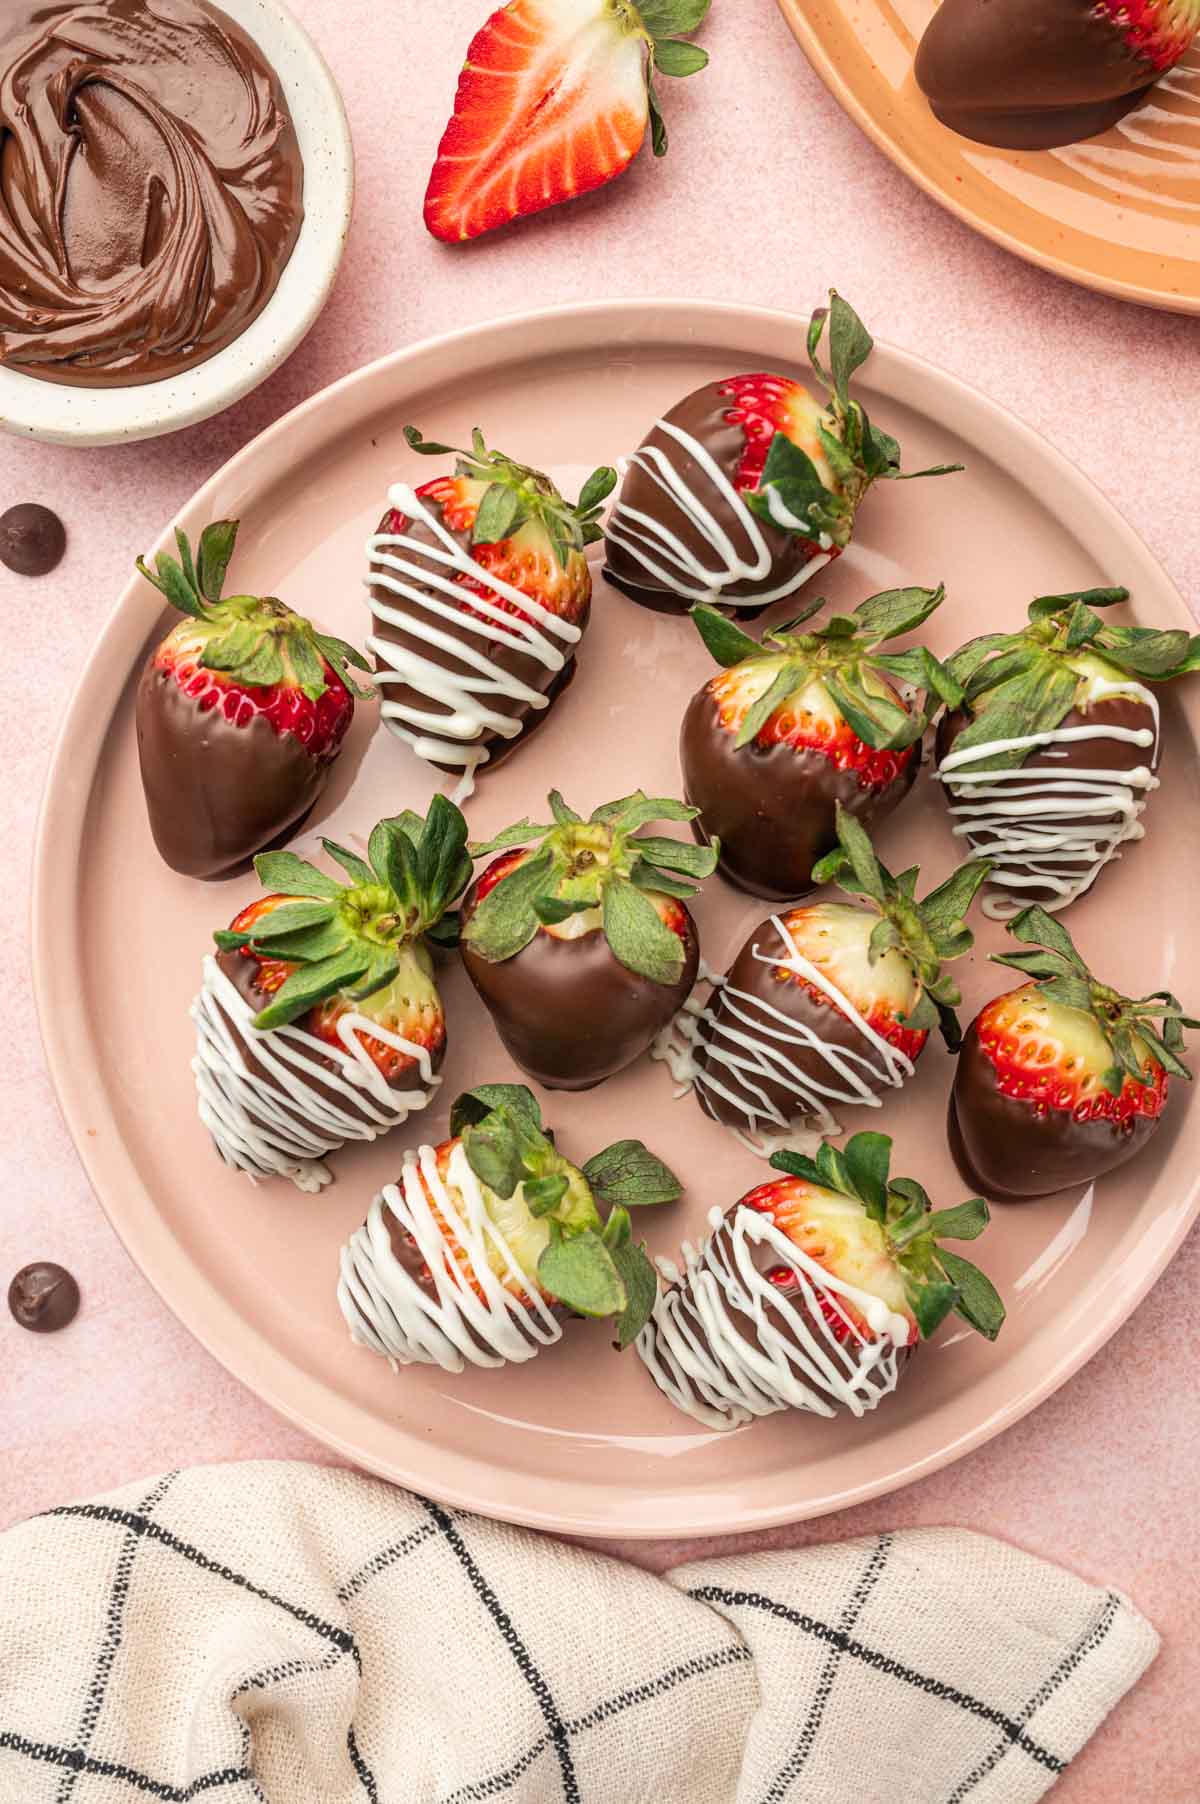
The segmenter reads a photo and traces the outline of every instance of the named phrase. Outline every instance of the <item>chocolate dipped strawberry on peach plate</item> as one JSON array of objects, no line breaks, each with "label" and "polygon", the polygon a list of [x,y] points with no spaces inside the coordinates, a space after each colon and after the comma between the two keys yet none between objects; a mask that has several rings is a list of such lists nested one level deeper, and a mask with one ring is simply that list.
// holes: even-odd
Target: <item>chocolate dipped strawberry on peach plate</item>
[{"label": "chocolate dipped strawberry on peach plate", "polygon": [[699,809],[696,832],[720,844],[719,870],[739,887],[776,902],[802,896],[814,887],[813,866],[837,847],[836,812],[839,805],[870,826],[889,816],[910,791],[921,764],[921,737],[938,706],[962,701],[959,685],[925,646],[889,653],[879,648],[922,625],[939,607],[946,591],[916,587],[873,595],[848,615],[834,615],[819,630],[801,634],[796,629],[825,603],[814,598],[800,615],[768,632],[761,644],[712,608],[696,607],[692,616],[707,647],[724,669],[697,692],[685,713],[679,742],[687,800]]},{"label": "chocolate dipped strawberry on peach plate", "polygon": [[712,978],[708,1000],[690,1002],[658,1040],[654,1054],[667,1061],[684,1094],[691,1088],[706,1115],[732,1129],[750,1149],[763,1157],[779,1147],[842,1131],[833,1112],[848,1107],[879,1107],[886,1093],[911,1081],[931,1030],[937,1027],[952,1048],[960,1041],[955,1008],[962,995],[944,965],[968,952],[974,941],[964,919],[988,871],[986,862],[972,859],[919,901],[915,866],[896,877],[880,863],[860,822],[838,805],[839,848],[817,868],[817,880],[835,882],[861,903],[818,901],[770,916],[753,931],[725,976]]},{"label": "chocolate dipped strawberry on peach plate", "polygon": [[[797,378],[767,373],[741,375],[706,384],[677,403],[655,424],[630,460],[606,529],[606,576],[633,600],[658,611],[682,614],[698,603],[732,607],[749,619],[792,595],[850,543],[859,506],[875,482],[952,473],[959,465],[902,473],[897,441],[872,423],[850,391],[851,378],[870,356],[874,342],[849,304],[831,290],[829,308],[814,312],[808,334],[808,357],[826,395],[818,399]],[[829,370],[819,361],[827,331]]]},{"label": "chocolate dipped strawberry on peach plate", "polygon": [[288,1177],[302,1191],[316,1191],[332,1180],[322,1160],[348,1141],[373,1141],[427,1105],[438,1086],[447,1040],[444,1008],[436,985],[431,946],[454,943],[458,923],[449,912],[471,878],[466,823],[456,806],[436,795],[424,820],[411,812],[379,822],[369,837],[369,861],[327,839],[322,847],[350,878],[347,884],[289,852],[261,853],[254,864],[268,893],[247,905],[214,938],[217,950],[204,959],[202,988],[191,1009],[197,1028],[195,1075],[199,1112],[223,1161],[253,1178]]},{"label": "chocolate dipped strawberry on peach plate", "polygon": [[650,798],[639,792],[599,807],[585,820],[554,792],[548,797],[553,820],[545,825],[523,820],[485,844],[470,847],[474,857],[499,854],[477,879],[462,906],[461,946],[464,964],[506,1047],[521,1069],[550,1089],[580,1090],[594,1087],[641,1056],[688,998],[699,970],[699,940],[686,902],[715,867],[717,850],[643,832],[656,821],[690,822],[695,811],[672,799]]},{"label": "chocolate dipped strawberry on peach plate", "polygon": [[771,1164],[786,1175],[757,1187],[729,1208],[709,1211],[707,1236],[698,1247],[684,1243],[681,1267],[664,1261],[667,1282],[638,1341],[638,1352],[658,1387],[680,1411],[707,1427],[723,1431],[789,1408],[830,1418],[841,1409],[861,1418],[894,1390],[915,1349],[954,1311],[989,1341],[997,1338],[1006,1310],[994,1286],[977,1267],[941,1243],[975,1239],[989,1223],[987,1205],[978,1197],[937,1212],[916,1180],[890,1176],[892,1139],[869,1131],[853,1136],[841,1151],[823,1141],[814,1158],[781,1151]]},{"label": "chocolate dipped strawberry on peach plate", "polygon": [[348,666],[369,670],[368,662],[351,644],[325,634],[273,597],[222,594],[238,531],[238,521],[218,521],[205,528],[194,553],[184,533],[176,532],[178,559],[159,553],[153,571],[140,559],[137,568],[184,616],[147,659],[137,691],[136,722],[140,768],[152,833],[164,862],[182,874],[211,880],[231,874],[262,850],[295,832],[324,788],[353,718],[355,701],[371,693],[356,686]]},{"label": "chocolate dipped strawberry on peach plate", "polygon": [[1173,1079],[1191,1079],[1182,1058],[1183,1030],[1200,1026],[1165,989],[1134,1001],[1094,977],[1062,924],[1035,905],[1013,918],[1008,932],[1033,950],[992,956],[1031,980],[989,1002],[969,1027],[959,1056],[949,1114],[950,1145],[965,1179],[997,1199],[1026,1200],[1099,1178],[1136,1156],[1160,1127]]},{"label": "chocolate dipped strawberry on peach plate", "polygon": [[427,441],[410,426],[404,432],[411,450],[425,457],[456,458],[454,470],[414,489],[403,482],[389,490],[389,507],[369,545],[372,630],[368,643],[382,700],[381,715],[387,729],[438,771],[459,776],[456,800],[468,798],[480,766],[494,767],[539,724],[571,681],[591,609],[592,579],[584,550],[600,538],[599,511],[617,481],[615,471],[600,467],[589,479],[575,504],[567,502],[547,476],[487,446],[477,430],[470,452]]},{"label": "chocolate dipped strawberry on peach plate", "polygon": [[656,1274],[643,1246],[634,1244],[629,1209],[673,1202],[683,1193],[678,1178],[637,1139],[617,1142],[577,1166],[560,1152],[531,1092],[520,1084],[484,1084],[459,1097],[451,1111],[449,1140],[407,1152],[399,1179],[376,1196],[365,1223],[342,1248],[338,1300],[354,1340],[397,1364],[435,1364],[450,1372],[525,1362],[560,1339],[571,1317],[609,1318],[621,1350],[638,1339],[658,1294]]}]

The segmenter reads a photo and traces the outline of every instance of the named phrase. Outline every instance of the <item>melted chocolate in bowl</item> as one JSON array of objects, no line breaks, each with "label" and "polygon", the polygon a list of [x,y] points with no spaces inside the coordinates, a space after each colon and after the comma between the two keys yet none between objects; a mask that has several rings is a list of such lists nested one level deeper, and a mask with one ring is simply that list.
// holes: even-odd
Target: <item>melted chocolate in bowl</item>
[{"label": "melted chocolate in bowl", "polygon": [[272,298],[303,223],[304,166],[279,82],[246,32],[205,0],[69,0],[47,6],[22,5],[0,39],[0,362],[45,381],[88,387],[119,387],[163,380],[207,360],[238,338]]}]

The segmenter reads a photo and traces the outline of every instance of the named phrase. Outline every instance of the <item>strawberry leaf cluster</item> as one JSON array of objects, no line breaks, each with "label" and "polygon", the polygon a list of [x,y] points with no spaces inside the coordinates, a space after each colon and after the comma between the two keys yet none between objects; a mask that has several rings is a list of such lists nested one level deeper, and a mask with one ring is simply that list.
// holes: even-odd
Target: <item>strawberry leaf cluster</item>
[{"label": "strawberry leaf cluster", "polygon": [[471,844],[471,855],[477,858],[528,845],[531,851],[487,891],[463,929],[463,940],[488,962],[503,962],[521,952],[542,926],[558,926],[574,915],[595,911],[613,954],[626,968],[658,984],[672,986],[682,975],[686,953],[678,935],[664,922],[651,897],[689,898],[716,867],[720,847],[643,834],[640,830],[656,821],[691,822],[699,811],[673,799],[648,797],[641,791],[597,807],[585,822],[554,790],[548,798],[553,820],[545,825],[523,819],[486,843]]},{"label": "strawberry leaf cluster", "polygon": [[669,149],[669,137],[654,83],[655,73],[681,79],[699,72],[708,66],[708,53],[698,46],[682,40],[698,29],[708,14],[711,0],[635,0],[617,0],[617,4],[639,20],[648,42],[646,82],[653,152],[656,157],[663,157]]},{"label": "strawberry leaf cluster", "polygon": [[993,961],[1017,970],[1033,980],[1040,991],[1054,1003],[1092,1015],[1109,1047],[1114,1061],[1100,1079],[1108,1093],[1119,1097],[1127,1080],[1144,1087],[1154,1084],[1156,1064],[1173,1076],[1190,1079],[1191,1073],[1179,1055],[1184,1045],[1183,1029],[1200,1027],[1200,1021],[1185,1016],[1177,999],[1165,989],[1140,999],[1131,999],[1095,979],[1064,926],[1038,905],[1024,909],[1008,924],[1008,932],[1016,939],[1037,949],[1024,953],[992,954]]},{"label": "strawberry leaf cluster", "polygon": [[982,1198],[972,1198],[952,1208],[934,1211],[928,1194],[916,1180],[890,1177],[892,1138],[877,1132],[860,1132],[849,1139],[842,1150],[822,1141],[815,1158],[792,1152],[777,1152],[769,1162],[776,1169],[857,1202],[880,1229],[902,1280],[921,1338],[929,1338],[953,1310],[989,1340],[995,1340],[1006,1317],[1005,1305],[991,1282],[974,1264],[939,1245],[942,1240],[973,1241],[989,1224],[989,1210]]},{"label": "strawberry leaf cluster", "polygon": [[638,1140],[620,1140],[578,1167],[562,1157],[544,1126],[537,1100],[523,1084],[481,1085],[459,1097],[451,1113],[451,1133],[460,1137],[468,1163],[482,1185],[501,1199],[511,1198],[519,1187],[530,1214],[546,1221],[551,1236],[537,1263],[537,1279],[544,1290],[580,1316],[615,1318],[618,1346],[623,1349],[635,1340],[652,1312],[658,1288],[656,1273],[643,1244],[634,1244],[629,1209],[677,1201],[683,1189],[675,1175]]},{"label": "strawberry leaf cluster", "polygon": [[[1121,586],[1039,597],[1030,604],[1027,625],[1017,632],[986,634],[964,645],[947,664],[960,688],[969,722],[953,743],[955,752],[984,747],[996,741],[1028,738],[1055,730],[1073,709],[1085,705],[1097,657],[1109,668],[1113,681],[1165,682],[1200,669],[1200,638],[1180,629],[1163,630],[1115,625],[1097,612],[1129,600],[1129,591]],[[1019,766],[1033,748],[1027,745],[999,751],[971,762],[972,773]]]},{"label": "strawberry leaf cluster", "polygon": [[[801,635],[795,629],[826,605],[824,598],[813,598],[800,614],[768,631],[761,644],[715,609],[699,604],[690,613],[711,655],[726,668],[741,664],[768,665],[774,673],[769,687],[749,708],[739,727],[736,746],[749,745],[792,697],[815,681],[820,681],[854,733],[874,749],[905,749],[919,740],[940,703],[958,707],[963,693],[949,671],[925,646],[896,653],[879,652],[879,646],[924,624],[945,599],[944,584],[934,589],[915,587],[883,592],[864,601],[849,615],[833,615],[819,631]],[[910,709],[889,692],[879,693],[863,679],[872,672],[912,688],[921,700]]]},{"label": "strawberry leaf cluster", "polygon": [[173,606],[205,628],[198,661],[201,666],[230,676],[239,684],[249,688],[291,684],[313,702],[327,690],[326,666],[330,666],[354,695],[362,699],[372,692],[357,685],[347,667],[370,671],[368,660],[353,646],[335,637],[319,633],[310,621],[289,609],[275,597],[221,595],[238,534],[238,521],[211,522],[202,532],[195,554],[185,533],[176,528],[177,558],[160,552],[151,571],[144,557],[137,560],[136,568]]},{"label": "strawberry leaf cluster", "polygon": [[455,456],[458,476],[486,484],[471,531],[472,545],[501,544],[534,520],[544,529],[560,566],[565,569],[572,553],[580,551],[604,537],[600,521],[603,505],[618,481],[616,470],[606,466],[596,469],[585,484],[576,503],[568,503],[548,477],[497,450],[489,450],[479,428],[474,429],[471,452],[425,439],[417,427],[405,426],[405,439],[413,451],[422,456]]},{"label": "strawberry leaf cluster", "polygon": [[[762,521],[825,546],[843,548],[849,541],[858,504],[873,482],[949,474],[963,469],[961,465],[945,465],[903,474],[900,448],[895,439],[872,424],[864,407],[850,394],[851,379],[872,353],[874,342],[860,318],[842,297],[831,289],[829,308],[814,311],[807,336],[807,351],[812,368],[828,392],[827,421],[819,427],[819,440],[836,486],[827,487],[811,456],[781,431],[772,439],[759,487],[742,498]],[[827,337],[828,370],[821,361],[822,342]]]},{"label": "strawberry leaf cluster", "polygon": [[870,936],[868,954],[872,963],[892,949],[907,960],[919,985],[918,1000],[900,1025],[925,1031],[938,1027],[951,1050],[961,1045],[961,1031],[954,1011],[961,1000],[961,990],[942,965],[967,953],[975,939],[964,918],[992,867],[986,859],[967,860],[949,878],[919,901],[915,892],[920,869],[913,866],[895,877],[880,861],[862,824],[839,803],[836,811],[839,846],[813,868],[815,883],[834,882],[847,893],[865,898],[881,917]]},{"label": "strawberry leaf cluster", "polygon": [[425,819],[411,812],[379,822],[369,836],[369,861],[328,839],[321,841],[326,853],[344,869],[351,881],[346,885],[291,852],[267,852],[255,858],[256,871],[267,892],[292,898],[262,917],[261,930],[215,932],[214,941],[221,951],[251,950],[259,958],[284,961],[296,967],[253,1023],[261,1032],[285,1026],[335,994],[357,1003],[388,986],[400,972],[402,954],[423,939],[445,937],[448,912],[471,880],[472,864],[466,850],[467,826],[461,811],[443,796],[435,796]]}]

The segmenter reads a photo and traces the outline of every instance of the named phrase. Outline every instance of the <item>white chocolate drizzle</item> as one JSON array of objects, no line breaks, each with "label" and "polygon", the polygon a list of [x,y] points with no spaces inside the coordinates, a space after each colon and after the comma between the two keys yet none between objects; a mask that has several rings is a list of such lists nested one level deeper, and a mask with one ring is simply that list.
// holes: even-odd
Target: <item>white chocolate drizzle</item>
[{"label": "white chocolate drizzle", "polygon": [[[731,598],[725,592],[737,583],[764,581],[772,572],[772,555],[758,521],[708,449],[698,439],[667,420],[659,420],[656,428],[675,441],[704,472],[745,538],[749,554],[741,551],[713,511],[684,480],[667,454],[660,447],[644,446],[630,459],[672,500],[713,553],[714,565],[709,567],[666,524],[619,499],[613,508],[606,529],[608,537],[648,574],[644,583],[622,576],[632,587],[666,588],[690,603],[724,603],[731,607],[763,607],[791,595],[829,562],[833,541],[814,532],[810,535],[822,551],[778,587],[749,597]],[[768,502],[774,521],[784,529],[803,530],[805,525],[784,507],[774,490],[768,490]]]},{"label": "white chocolate drizzle", "polygon": [[[354,1340],[398,1365],[426,1363],[459,1373],[467,1362],[489,1368],[527,1360],[562,1336],[562,1325],[536,1287],[530,1284],[507,1240],[489,1214],[483,1190],[459,1142],[449,1156],[446,1184],[438,1171],[435,1149],[427,1145],[406,1153],[399,1185],[388,1185],[373,1201],[366,1222],[341,1250],[338,1300]],[[392,1248],[389,1216],[412,1237],[432,1278],[432,1289],[418,1282],[397,1258]],[[505,1278],[493,1269],[488,1249],[499,1255]],[[457,1245],[459,1257],[449,1248],[443,1222]],[[466,1213],[457,1206],[450,1187],[461,1197]]]},{"label": "white chocolate drizzle", "polygon": [[[1058,728],[1024,736],[998,739],[948,753],[934,774],[950,793],[954,835],[966,839],[975,853],[995,861],[989,883],[998,892],[985,899],[982,912],[996,920],[1009,920],[1033,899],[1051,912],[1061,911],[1091,887],[1104,866],[1121,855],[1121,846],[1144,835],[1141,817],[1151,792],[1160,785],[1152,769],[1157,759],[1160,725],[1157,698],[1140,684],[1093,681],[1092,701],[1117,694],[1144,702],[1152,710],[1155,726],[1137,729],[1101,724]],[[970,768],[994,755],[1105,739],[1148,748],[1149,762],[1129,770],[1042,765],[983,771]]]},{"label": "white chocolate drizzle", "polygon": [[[709,1211],[710,1234],[698,1249],[684,1242],[682,1270],[661,1262],[670,1287],[660,1292],[653,1315],[637,1341],[638,1352],[660,1389],[680,1410],[703,1425],[721,1431],[791,1407],[831,1418],[840,1407],[860,1418],[896,1387],[900,1350],[910,1342],[910,1324],[881,1299],[834,1276],[796,1246],[763,1213],[738,1206],[727,1217],[718,1207]],[[754,1260],[754,1247],[769,1248],[772,1268],[785,1267],[795,1273],[800,1292],[788,1298]],[[821,1309],[823,1300],[850,1330],[841,1341]],[[873,1338],[867,1340],[842,1305],[843,1299],[867,1322]]]},{"label": "white chocolate drizzle", "polygon": [[[734,1131],[747,1149],[766,1159],[782,1148],[811,1152],[819,1139],[841,1133],[829,1104],[881,1107],[880,1089],[899,1088],[916,1070],[911,1060],[874,1030],[839,986],[801,954],[783,918],[774,914],[771,919],[785,956],[773,956],[753,944],[754,959],[792,973],[824,994],[863,1036],[863,1051],[825,1041],[811,1028],[706,969],[701,977],[712,986],[707,1006],[692,998],[654,1042],[651,1055],[667,1062],[677,1085],[677,1098],[692,1089],[728,1103],[746,1118],[746,1127]],[[788,1049],[794,1047],[819,1055],[828,1073],[824,1081],[801,1069]],[[795,1109],[786,1116],[762,1086],[786,1086],[795,1096]],[[698,1047],[706,1051],[706,1068],[701,1067],[695,1055]],[[721,1009],[710,1006],[719,993]]]},{"label": "white chocolate drizzle", "polygon": [[[475,772],[491,755],[480,742],[484,735],[510,739],[521,733],[523,723],[499,704],[520,701],[536,712],[550,705],[546,694],[501,668],[488,653],[489,645],[517,642],[521,652],[553,674],[564,669],[583,631],[479,564],[409,485],[397,484],[388,493],[390,508],[428,528],[437,542],[430,545],[408,534],[376,534],[368,541],[370,605],[374,623],[394,626],[467,668],[454,671],[375,632],[365,642],[377,665],[375,680],[382,694],[381,717],[389,730],[410,745],[419,757],[439,767],[463,768],[453,800],[463,801],[473,793]],[[442,707],[422,708],[388,697],[388,687],[407,687]],[[455,574],[482,584],[485,594],[464,590]],[[520,616],[504,612],[496,598],[520,609]],[[398,597],[399,606],[381,599],[379,589]]]},{"label": "white chocolate drizzle", "polygon": [[[347,1012],[336,1022],[341,1049],[293,1024],[263,1032],[254,1027],[254,1012],[212,954],[204,959],[202,989],[189,1010],[197,1028],[197,1054],[193,1061],[200,1115],[225,1163],[252,1177],[288,1176],[301,1191],[315,1192],[332,1180],[322,1158],[348,1141],[373,1141],[425,1106],[438,1086],[427,1048],[406,1040],[360,1013]],[[417,1060],[423,1087],[404,1091],[391,1087],[363,1043],[367,1036]]]}]

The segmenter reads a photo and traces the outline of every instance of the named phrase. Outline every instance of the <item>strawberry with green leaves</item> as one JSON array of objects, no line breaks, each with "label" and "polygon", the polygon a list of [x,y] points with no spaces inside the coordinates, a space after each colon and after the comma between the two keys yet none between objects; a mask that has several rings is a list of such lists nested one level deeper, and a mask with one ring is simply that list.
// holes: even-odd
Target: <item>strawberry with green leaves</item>
[{"label": "strawberry with green leaves", "polygon": [[1004,920],[1031,903],[1056,913],[1091,888],[1103,869],[1144,833],[1141,817],[1157,781],[1161,749],[1159,704],[1152,687],[1200,670],[1200,637],[1185,631],[1114,624],[1102,611],[1128,600],[1127,589],[1108,588],[1039,597],[1030,605],[1028,623],[1016,632],[986,634],[963,647],[947,664],[963,698],[941,721],[937,738],[938,776],[948,796],[955,834],[994,862],[993,891],[984,912]]},{"label": "strawberry with green leaves", "polygon": [[715,867],[717,850],[644,833],[656,821],[690,822],[695,811],[672,799],[649,798],[640,791],[599,807],[585,820],[554,791],[549,798],[552,820],[544,825],[523,820],[488,842],[471,848],[474,857],[497,855],[477,879],[463,905],[461,942],[464,963],[507,1048],[522,1070],[550,1089],[581,1090],[597,1085],[639,1057],[689,997],[699,965],[698,935],[686,902]]},{"label": "strawberry with green leaves", "polygon": [[427,440],[411,425],[404,430],[411,449],[422,457],[455,458],[454,470],[414,489],[400,483],[389,492],[391,505],[370,543],[371,652],[386,726],[437,769],[463,775],[457,800],[469,795],[477,767],[497,764],[540,723],[574,676],[576,655],[590,616],[592,580],[585,549],[602,536],[598,522],[602,505],[617,480],[615,471],[602,467],[590,476],[576,503],[566,501],[548,476],[488,446],[478,430],[468,451]]},{"label": "strawberry with green leaves", "polygon": [[400,1180],[377,1196],[366,1223],[342,1250],[339,1303],[355,1340],[397,1363],[431,1363],[457,1373],[467,1364],[492,1367],[527,1360],[561,1336],[565,1317],[608,1318],[621,1350],[638,1338],[657,1295],[657,1277],[643,1245],[635,1245],[629,1209],[673,1202],[683,1193],[677,1177],[637,1140],[621,1140],[577,1166],[560,1152],[529,1089],[516,1084],[484,1084],[459,1097],[450,1115],[451,1139],[407,1154]]},{"label": "strawberry with green leaves", "polygon": [[655,87],[656,76],[685,77],[704,69],[709,57],[686,39],[703,23],[711,0],[510,0],[491,15],[471,42],[458,86],[453,115],[443,135],[425,198],[424,220],[433,237],[454,245],[592,191],[621,175],[641,149],[649,127],[656,158],[666,154],[668,138]]},{"label": "strawberry with green leaves", "polygon": [[693,1044],[688,1059],[678,1061],[707,1115],[744,1136],[757,1152],[785,1142],[798,1129],[838,1132],[837,1118],[844,1107],[878,1107],[882,1095],[909,1082],[932,1029],[938,1028],[949,1045],[958,1045],[959,986],[944,967],[970,950],[974,938],[964,919],[989,869],[984,861],[970,860],[921,900],[915,895],[919,871],[914,867],[895,877],[881,864],[861,823],[839,805],[837,814],[838,848],[817,867],[817,881],[836,883],[857,902],[818,901],[768,918],[752,933],[703,1010],[682,1015],[676,1030]]},{"label": "strawberry with green leaves", "polygon": [[[656,423],[632,458],[606,528],[608,578],[632,599],[657,611],[682,613],[698,603],[732,607],[749,618],[791,595],[851,542],[859,507],[875,482],[950,473],[957,465],[903,473],[898,443],[873,423],[851,391],[852,378],[872,352],[873,339],[848,303],[831,290],[829,308],[814,312],[808,334],[808,357],[825,394],[817,397],[795,377],[762,372],[709,382],[677,403]],[[828,368],[821,362],[827,333]]]},{"label": "strawberry with green leaves", "polygon": [[434,976],[431,947],[454,942],[458,925],[450,911],[471,878],[465,819],[454,805],[438,795],[424,820],[410,812],[380,822],[371,833],[366,858],[327,839],[322,848],[347,876],[347,883],[289,852],[261,853],[254,864],[267,893],[247,906],[214,938],[217,951],[205,960],[202,990],[192,1010],[198,1031],[196,1075],[201,1114],[224,1161],[256,1178],[286,1174],[302,1189],[316,1189],[329,1180],[321,1158],[348,1140],[372,1140],[429,1102],[446,1050],[445,1014]]},{"label": "strawberry with green leaves", "polygon": [[803,634],[796,629],[826,604],[818,598],[758,642],[717,611],[703,606],[692,610],[698,631],[722,670],[695,694],[684,716],[679,747],[687,799],[699,809],[699,831],[720,842],[720,871],[736,885],[773,901],[799,897],[814,887],[813,867],[837,846],[836,813],[839,804],[869,827],[888,817],[910,791],[920,766],[922,736],[936,708],[962,700],[958,684],[925,646],[886,652],[886,643],[923,625],[943,602],[945,590],[913,587],[874,595],[848,615],[835,614],[819,629]]},{"label": "strawberry with green leaves", "polygon": [[680,1409],[707,1426],[723,1430],[790,1407],[830,1417],[842,1409],[860,1417],[892,1391],[913,1349],[934,1334],[952,1311],[991,1341],[1005,1322],[1005,1306],[991,1282],[978,1268],[942,1243],[975,1239],[988,1224],[988,1206],[978,1197],[936,1212],[919,1182],[890,1175],[892,1139],[879,1133],[859,1133],[841,1151],[823,1141],[815,1158],[781,1151],[771,1162],[784,1175],[749,1192],[727,1211],[712,1210],[709,1235],[699,1248],[685,1246],[683,1264],[659,1298],[638,1350],[659,1387]]},{"label": "strawberry with green leaves", "polygon": [[238,531],[238,521],[218,521],[206,527],[194,552],[184,532],[176,531],[177,558],[161,552],[152,571],[141,558],[136,567],[184,616],[148,657],[136,693],[136,725],[140,765],[151,829],[161,856],[176,872],[205,879],[224,877],[247,863],[254,853],[296,831],[320,794],[342,747],[358,699],[371,693],[357,686],[348,667],[370,668],[356,648],[325,634],[273,597],[222,594]]},{"label": "strawberry with green leaves", "polygon": [[967,1032],[958,1062],[950,1108],[951,1143],[966,1178],[991,1196],[1016,1200],[1041,1196],[1071,1186],[1089,1183],[1133,1158],[1157,1131],[1167,1105],[1171,1078],[1191,1079],[1181,1056],[1184,1029],[1200,1026],[1167,990],[1134,1001],[1095,978],[1061,923],[1035,905],[1010,922],[1009,934],[1032,950],[993,956],[1031,980],[987,1003]]}]

